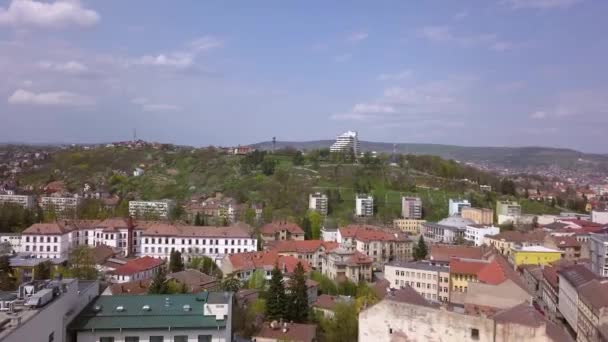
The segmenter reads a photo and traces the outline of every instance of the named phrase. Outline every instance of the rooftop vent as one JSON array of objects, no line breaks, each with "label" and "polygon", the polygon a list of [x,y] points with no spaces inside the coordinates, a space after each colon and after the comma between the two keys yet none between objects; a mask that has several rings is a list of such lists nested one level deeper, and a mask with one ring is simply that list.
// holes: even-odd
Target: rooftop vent
[{"label": "rooftop vent", "polygon": [[183,310],[186,311],[191,311],[191,309],[190,305],[187,304],[183,306]]},{"label": "rooftop vent", "polygon": [[115,311],[122,312],[125,310],[123,306],[117,306],[116,309],[117,310]]},{"label": "rooftop vent", "polygon": [[93,311],[96,312],[100,312],[102,310],[102,306],[98,305],[96,305],[93,307]]},{"label": "rooftop vent", "polygon": [[150,306],[148,305],[144,305],[143,307],[142,305],[142,310],[145,311],[150,311]]}]

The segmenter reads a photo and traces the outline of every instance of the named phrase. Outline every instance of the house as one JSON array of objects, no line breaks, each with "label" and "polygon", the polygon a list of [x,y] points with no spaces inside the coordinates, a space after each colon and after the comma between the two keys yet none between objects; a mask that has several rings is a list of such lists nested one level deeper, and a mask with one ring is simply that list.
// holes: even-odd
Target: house
[{"label": "house", "polygon": [[577,326],[577,339],[580,341],[605,341],[608,337],[607,330],[608,324],[608,280],[601,280],[595,279],[579,287],[578,315]]},{"label": "house", "polygon": [[271,322],[265,322],[257,333],[252,337],[252,341],[257,342],[280,342],[284,341],[297,342],[311,342],[316,341],[316,334],[317,326],[313,324],[305,324],[282,322],[275,321]]},{"label": "house", "polygon": [[187,288],[189,293],[197,293],[203,291],[216,291],[220,290],[220,281],[216,278],[208,275],[197,270],[191,269],[187,269],[182,271],[167,274],[167,281],[173,280],[181,284],[184,284]]},{"label": "house", "polygon": [[130,260],[110,273],[110,282],[118,283],[150,279],[164,266],[165,261],[161,259],[157,259],[149,256],[145,256],[140,258]]},{"label": "house", "polygon": [[485,236],[499,234],[500,230],[499,228],[492,225],[478,224],[471,224],[466,226],[465,234],[464,239],[471,242],[476,246],[480,246],[484,244],[484,240]]},{"label": "house", "polygon": [[320,240],[283,240],[285,241],[280,241],[273,245],[272,250],[277,252],[281,255],[287,255],[299,259],[307,261],[314,269],[321,270],[323,262],[322,261],[325,255],[326,251],[330,251],[338,247],[338,243],[334,242],[327,242]]},{"label": "house", "polygon": [[229,292],[202,292],[194,294],[183,294],[100,296],[76,318],[70,329],[75,335],[77,341],[164,341],[209,341],[227,342],[232,340],[232,310],[233,294]]},{"label": "house", "polygon": [[408,219],[393,219],[393,228],[412,235],[420,235],[420,228],[422,224],[426,222],[426,220],[418,219],[412,219],[406,218]]},{"label": "house", "polygon": [[331,279],[338,281],[349,280],[353,282],[358,282],[363,280],[367,281],[371,281],[372,275],[372,266],[373,260],[368,256],[356,250],[351,249],[347,249],[343,247],[339,247],[327,252],[323,262],[322,272]]},{"label": "house", "polygon": [[275,221],[265,225],[260,228],[260,233],[261,237],[264,242],[272,241],[293,240],[304,240],[304,231],[297,224],[285,221]]},{"label": "house", "polygon": [[307,273],[311,268],[308,262],[288,255],[282,255],[275,251],[263,251],[261,252],[253,252],[229,254],[225,256],[221,263],[221,269],[224,275],[234,275],[242,281],[246,281],[257,269],[265,272],[267,280],[271,278],[271,272],[276,264],[283,273],[289,275],[295,270],[297,264],[301,262]]},{"label": "house", "polygon": [[488,235],[484,237],[484,244],[495,248],[504,255],[509,256],[513,248],[517,246],[527,247],[528,246],[542,246],[547,232],[540,230],[535,230],[530,232],[512,231],[507,231],[494,235]]},{"label": "house", "polygon": [[354,224],[339,228],[337,236],[337,242],[343,247],[347,249],[354,249],[371,258],[374,263],[381,264],[395,260],[410,260],[412,257],[413,241],[404,233],[397,231],[383,229],[379,227],[368,225],[360,225]]},{"label": "house", "polygon": [[458,259],[471,259],[482,260],[484,255],[485,250],[481,247],[465,246],[455,245],[435,244],[430,246],[430,250],[427,258],[433,264],[447,266],[449,265],[451,260],[455,258]]},{"label": "house", "polygon": [[312,305],[313,310],[321,313],[326,318],[330,318],[334,317],[335,311],[336,306],[340,304],[349,304],[353,302],[353,298],[348,296],[335,296],[324,294],[320,294],[317,299]]},{"label": "house", "polygon": [[53,258],[38,258],[34,255],[22,253],[9,258],[10,265],[13,271],[13,275],[16,279],[18,283],[28,282],[34,279],[36,266],[42,263],[47,262],[51,263],[53,272],[61,266],[65,266],[67,263],[67,257]]},{"label": "house", "polygon": [[573,260],[581,258],[581,244],[575,237],[571,236],[545,236],[544,247],[548,248],[561,251],[563,258],[569,260]]},{"label": "house", "polygon": [[465,233],[465,228],[461,228],[453,226],[450,226],[438,223],[429,222],[421,223],[420,229],[420,233],[424,238],[427,242],[434,243],[438,243],[451,244],[460,239],[464,239]]},{"label": "house", "polygon": [[152,282],[152,279],[145,279],[143,280],[138,280],[120,283],[110,284],[104,291],[101,295],[140,295],[147,294],[149,286]]},{"label": "house", "polygon": [[528,264],[542,265],[546,265],[558,260],[562,259],[562,251],[541,246],[523,246],[521,247],[515,247],[511,249],[510,261],[513,265],[518,266]]}]

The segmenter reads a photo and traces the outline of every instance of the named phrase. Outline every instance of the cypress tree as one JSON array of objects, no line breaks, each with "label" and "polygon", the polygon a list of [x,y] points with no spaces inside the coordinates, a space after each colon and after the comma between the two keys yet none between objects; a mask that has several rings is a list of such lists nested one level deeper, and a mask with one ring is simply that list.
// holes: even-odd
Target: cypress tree
[{"label": "cypress tree", "polygon": [[288,298],[288,307],[287,318],[297,323],[303,323],[307,321],[309,311],[308,300],[305,271],[301,262],[298,262],[289,286],[290,292]]},{"label": "cypress tree", "polygon": [[170,256],[169,267],[169,271],[173,273],[174,272],[178,272],[183,270],[184,268],[183,259],[182,261],[181,253],[176,250],[171,252]]},{"label": "cypress tree", "polygon": [[416,246],[414,246],[413,252],[414,256],[413,254],[415,260],[420,260],[425,259],[428,253],[428,248],[426,244],[422,235],[420,235]]},{"label": "cypress tree", "polygon": [[283,281],[283,277],[281,272],[278,267],[276,263],[274,269],[272,270],[270,283],[269,288],[267,293],[266,316],[270,320],[277,320],[286,317],[286,310],[287,300]]},{"label": "cypress tree", "polygon": [[164,294],[168,292],[168,290],[166,282],[165,283],[166,278],[166,274],[165,267],[161,266],[157,272],[156,272],[148,289],[148,294]]}]

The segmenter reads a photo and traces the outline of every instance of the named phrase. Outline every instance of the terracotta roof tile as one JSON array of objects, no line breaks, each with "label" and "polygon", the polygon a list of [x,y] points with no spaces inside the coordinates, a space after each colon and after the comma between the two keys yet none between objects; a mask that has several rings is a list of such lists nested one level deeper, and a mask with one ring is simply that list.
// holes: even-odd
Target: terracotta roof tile
[{"label": "terracotta roof tile", "polygon": [[358,240],[367,242],[372,241],[410,241],[406,234],[400,231],[396,231],[384,229],[380,227],[369,225],[349,225],[339,229],[340,233],[343,238],[352,238]]},{"label": "terracotta roof tile", "polygon": [[335,306],[339,301],[339,297],[325,294],[322,294],[318,296],[316,301],[314,302],[313,307],[316,307],[329,310],[333,310]]},{"label": "terracotta roof tile", "polygon": [[335,242],[327,242],[320,240],[286,240],[282,241],[278,241],[273,245],[272,249],[280,253],[290,252],[305,253],[314,253],[322,247],[326,250],[331,250],[337,248],[338,244]]},{"label": "terracotta roof tile", "polygon": [[285,230],[293,234],[305,234],[301,227],[294,223],[283,221],[274,221],[276,222],[269,223],[261,227],[260,230],[261,234],[267,235],[274,234],[281,231]]},{"label": "terracotta roof tile", "polygon": [[317,325],[312,324],[287,323],[287,328],[284,333],[283,327],[273,329],[269,322],[265,322],[258,333],[254,334],[256,338],[260,339],[262,338],[271,340],[282,341],[305,342],[313,342],[316,338],[316,333]]},{"label": "terracotta roof tile", "polygon": [[449,262],[453,258],[481,259],[483,255],[483,249],[480,247],[460,246],[448,245],[435,244],[431,246],[429,255],[430,260],[434,261],[445,262]]},{"label": "terracotta roof tile", "polygon": [[453,258],[450,262],[450,273],[462,274],[471,275],[477,275],[482,269],[488,265],[487,261],[468,260],[456,258]]},{"label": "terracotta roof tile", "polygon": [[110,290],[113,295],[120,295],[125,294],[134,295],[147,294],[148,289],[153,279],[147,279],[145,280],[133,281],[129,282],[114,284],[110,285]]},{"label": "terracotta roof tile", "polygon": [[477,275],[478,280],[481,282],[492,285],[497,285],[503,283],[507,278],[506,273],[505,275],[505,270],[501,264],[495,260],[488,264],[479,271]]},{"label": "terracotta roof tile", "polygon": [[578,291],[580,299],[584,301],[589,306],[597,310],[608,307],[608,280],[593,279],[589,282],[579,287]]},{"label": "terracotta roof tile", "polygon": [[555,244],[558,248],[580,248],[581,246],[580,242],[574,237],[572,236],[553,236],[551,237]]},{"label": "terracotta roof tile", "polygon": [[131,275],[140,272],[153,269],[160,266],[160,265],[164,264],[164,260],[146,256],[139,258],[130,260],[125,264],[117,268],[113,273],[119,275]]},{"label": "terracotta roof tile", "polygon": [[408,285],[407,285],[397,290],[392,290],[388,292],[385,298],[393,301],[402,302],[420,306],[435,307],[431,304],[415,290]]},{"label": "terracotta roof tile", "polygon": [[301,262],[305,270],[306,271],[310,270],[310,266],[307,261],[298,259],[291,256],[284,256],[280,255],[275,251],[265,251],[261,252],[257,252],[237,253],[228,255],[227,257],[232,266],[234,271],[239,271],[261,269],[271,270],[277,264],[282,271],[289,273],[293,272],[299,262]]},{"label": "terracotta roof tile", "polygon": [[104,244],[101,244],[91,248],[91,253],[96,264],[100,265],[106,262],[106,260],[112,257],[117,254],[111,247]]},{"label": "terracotta roof tile", "polygon": [[519,231],[507,231],[494,235],[490,235],[486,237],[496,240],[504,240],[510,242],[520,243],[527,242],[531,242],[542,243],[544,239],[548,232],[541,230],[534,230],[536,231],[526,232],[526,233]]}]

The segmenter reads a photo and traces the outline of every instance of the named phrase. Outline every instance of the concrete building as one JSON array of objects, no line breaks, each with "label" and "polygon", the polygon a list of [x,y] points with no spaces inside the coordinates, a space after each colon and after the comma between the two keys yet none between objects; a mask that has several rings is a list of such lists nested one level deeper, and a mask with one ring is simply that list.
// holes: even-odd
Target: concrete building
[{"label": "concrete building", "polygon": [[410,260],[412,257],[413,241],[409,239],[407,235],[403,233],[394,231],[390,231],[369,225],[358,225],[354,224],[338,229],[337,242],[340,246],[350,250],[355,250],[371,258],[376,265],[380,265],[395,260]]},{"label": "concrete building", "polygon": [[330,152],[337,153],[352,153],[355,158],[360,155],[360,145],[357,132],[355,131],[348,131],[336,137],[336,142],[330,146]]},{"label": "concrete building", "polygon": [[36,203],[35,202],[34,196],[28,195],[2,194],[4,195],[0,195],[0,204],[8,203],[12,203],[21,206],[25,208],[30,209],[34,208]]},{"label": "concrete building", "polygon": [[580,242],[573,236],[554,236],[548,235],[545,239],[543,246],[549,248],[561,251],[562,253],[562,258],[566,260],[576,260],[582,257],[582,247]]},{"label": "concrete building", "polygon": [[591,266],[591,270],[597,275],[604,277],[608,277],[608,235],[604,234],[591,234],[588,242]]},{"label": "concrete building", "polygon": [[163,268],[165,263],[163,259],[158,259],[148,256],[143,256],[145,257],[128,260],[126,263],[116,268],[114,271],[110,272],[110,282],[115,283],[122,283],[145,280],[153,278],[155,274],[159,271],[162,266]]},{"label": "concrete building", "polygon": [[558,284],[559,288],[558,295],[558,310],[563,316],[565,320],[575,333],[577,329],[578,316],[579,288],[583,285],[593,280],[599,278],[588,269],[588,268],[581,264],[574,265],[565,267],[557,271],[558,277]]},{"label": "concrete building", "polygon": [[81,202],[81,197],[57,197],[51,196],[49,197],[40,197],[40,204],[42,208],[45,212],[53,212],[59,217],[65,217],[74,216],[78,207]]},{"label": "concrete building", "polygon": [[260,228],[260,235],[262,239],[265,243],[273,241],[296,240],[304,240],[304,233],[303,229],[299,226],[297,224],[285,221],[274,221],[274,222],[266,224]]},{"label": "concrete building", "polygon": [[577,340],[585,342],[598,342],[608,340],[608,332],[606,328],[608,324],[608,280],[593,280],[579,287],[579,292],[577,330]]},{"label": "concrete building", "polygon": [[422,219],[422,200],[418,197],[405,197],[405,196],[401,198],[402,202],[402,218],[409,219]]},{"label": "concrete building", "polygon": [[466,207],[461,209],[461,217],[469,219],[473,221],[477,224],[488,225],[493,225],[494,219],[494,214],[492,210],[493,209],[481,208]]},{"label": "concrete building", "polygon": [[595,223],[604,224],[608,224],[608,211],[595,211],[595,210],[591,212],[591,221]]},{"label": "concrete building", "polygon": [[448,212],[449,216],[451,216],[461,214],[462,209],[467,207],[471,207],[471,205],[469,201],[465,199],[464,200],[454,199],[449,199],[449,203]]},{"label": "concrete building", "polygon": [[67,258],[71,245],[71,240],[70,231],[73,228],[63,222],[56,222],[54,223],[38,223],[29,227],[22,232],[22,240],[21,244],[23,252],[30,254],[37,258]]},{"label": "concrete building", "polygon": [[420,235],[420,228],[422,224],[426,222],[426,220],[416,219],[393,219],[393,228],[394,228],[411,235]]},{"label": "concrete building", "polygon": [[10,249],[10,253],[17,253],[21,252],[21,234],[15,233],[0,233],[0,244],[6,244],[8,245]]},{"label": "concrete building", "polygon": [[384,265],[384,278],[390,282],[390,288],[399,289],[405,286],[409,286],[427,300],[434,301],[449,302],[450,294],[449,268],[444,266],[432,265],[431,263],[423,261],[411,262],[395,261]]},{"label": "concrete building", "polygon": [[372,259],[366,255],[358,251],[351,249],[347,249],[343,247],[339,247],[327,252],[323,262],[322,273],[331,279],[336,281],[349,280],[356,283],[363,280],[369,282],[372,278]]},{"label": "concrete building", "polygon": [[325,256],[327,251],[331,251],[339,246],[337,242],[327,242],[320,240],[305,240],[301,241],[293,240],[287,240],[285,241],[281,241],[273,246],[272,250],[275,251],[280,255],[291,256],[298,259],[307,261],[314,269],[321,271],[322,269],[323,259]]},{"label": "concrete building", "polygon": [[484,237],[484,244],[495,248],[504,255],[509,256],[512,250],[517,247],[534,246],[543,246],[547,232],[540,230],[536,230],[534,231],[525,233],[520,231],[507,231],[494,235],[488,235]]},{"label": "concrete building", "polygon": [[200,341],[209,342],[213,341],[224,342],[232,341],[232,310],[233,294],[229,292],[202,292],[195,294],[179,294],[100,296],[80,314],[70,327],[70,331],[74,333],[78,342],[135,341],[148,341],[152,342],[167,341],[180,341],[185,342]]},{"label": "concrete building", "polygon": [[130,216],[138,218],[153,218],[168,219],[171,212],[175,206],[175,201],[166,199],[167,200],[149,201],[129,201],[129,212]]},{"label": "concrete building", "polygon": [[337,228],[333,228],[325,227],[325,226],[321,228],[321,240],[328,242],[333,241],[333,242],[337,241],[337,236],[338,230]]},{"label": "concrete building", "polygon": [[372,217],[374,214],[374,200],[371,195],[363,194],[357,194],[355,200],[356,200],[355,207],[355,215],[359,217]]},{"label": "concrete building", "polygon": [[521,216],[521,207],[517,202],[513,201],[502,201],[498,200],[496,204],[496,211],[497,215],[500,215],[516,217]]},{"label": "concrete building", "polygon": [[51,266],[51,275],[61,266],[66,266],[67,262],[67,258],[36,258],[35,256],[21,253],[16,256],[14,256],[9,259],[10,265],[13,271],[13,275],[17,282],[20,283],[28,282],[33,280],[35,275],[36,267],[38,265],[45,262],[49,262]]},{"label": "concrete building", "polygon": [[485,236],[498,234],[501,230],[499,228],[492,225],[476,224],[468,225],[466,227],[464,238],[472,243],[476,246],[480,246],[484,244],[484,240]]},{"label": "concrete building", "polygon": [[316,211],[322,215],[327,215],[328,211],[328,198],[326,194],[318,193],[318,192],[313,194],[309,194],[309,209],[315,211]]},{"label": "concrete building", "polygon": [[[0,341],[6,342],[47,341],[68,341],[67,327],[86,306],[99,294],[99,281],[79,281],[75,279],[65,279],[56,281],[34,284],[23,284],[22,289],[29,288],[25,291],[19,291],[18,295],[2,296],[2,304],[7,304],[0,313],[0,320],[3,324],[0,334]],[[33,302],[28,300],[44,293],[49,293],[44,300],[51,300],[45,303],[42,299],[37,305],[26,305]]]},{"label": "concrete building", "polygon": [[562,253],[560,250],[548,248],[543,246],[525,246],[519,247],[520,246],[511,249],[510,261],[513,265],[517,266],[529,264],[540,265],[547,265],[553,262],[560,260],[562,257]]},{"label": "concrete building", "polygon": [[255,271],[263,271],[267,279],[271,279],[271,272],[276,264],[280,268],[284,275],[290,275],[295,269],[300,261],[307,272],[311,270],[311,266],[307,261],[299,259],[290,255],[282,255],[276,251],[263,251],[261,252],[252,252],[229,254],[225,256],[221,263],[221,269],[224,275],[234,275],[239,279],[246,282]]},{"label": "concrete building", "polygon": [[420,229],[420,234],[424,236],[424,238],[427,242],[434,243],[440,243],[451,244],[460,239],[464,239],[465,229],[452,226],[444,225],[438,223],[426,222],[421,224]]}]

